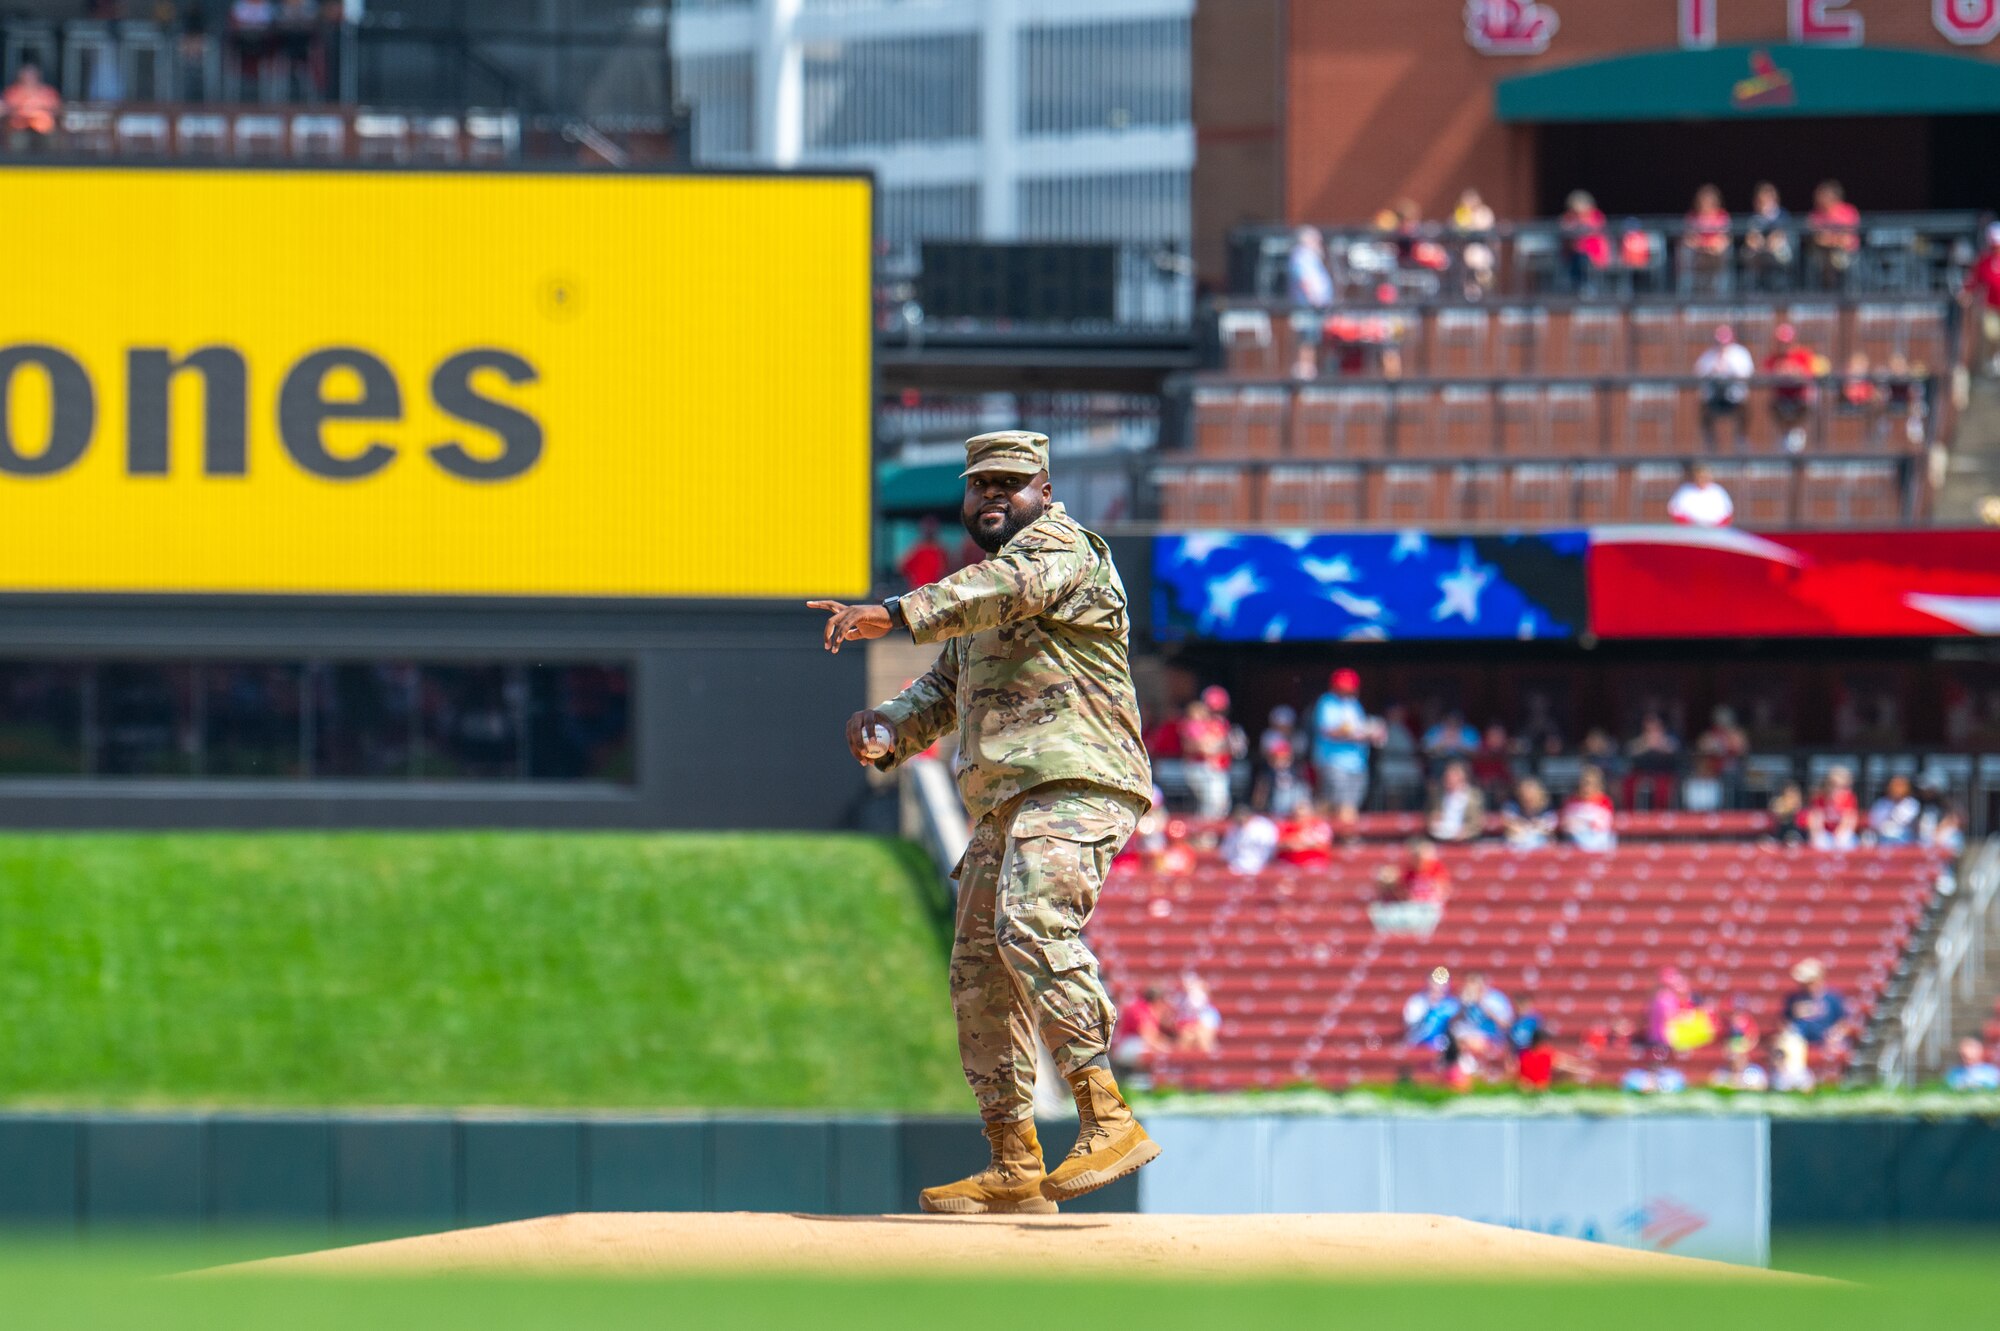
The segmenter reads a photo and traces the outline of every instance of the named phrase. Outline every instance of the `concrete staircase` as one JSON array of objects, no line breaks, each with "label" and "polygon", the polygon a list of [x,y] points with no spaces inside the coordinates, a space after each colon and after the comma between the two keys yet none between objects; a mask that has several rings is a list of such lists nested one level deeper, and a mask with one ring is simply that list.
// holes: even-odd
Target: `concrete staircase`
[{"label": "concrete staircase", "polygon": [[1954,526],[2000,525],[2000,380],[1982,373],[1972,377],[1956,427],[1956,437],[1948,459],[1943,459],[1941,468],[1934,460],[1932,480],[1935,493],[1934,518],[1939,525]]}]

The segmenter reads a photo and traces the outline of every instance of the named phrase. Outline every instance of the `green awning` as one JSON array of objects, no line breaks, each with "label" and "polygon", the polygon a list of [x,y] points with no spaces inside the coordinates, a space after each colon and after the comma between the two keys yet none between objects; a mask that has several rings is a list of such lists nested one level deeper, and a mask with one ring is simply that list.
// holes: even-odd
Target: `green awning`
[{"label": "green awning", "polygon": [[1641,121],[1779,117],[2000,113],[2000,64],[1979,58],[1902,48],[1742,45],[1704,50],[1653,51],[1564,66],[1502,80],[1495,85],[1496,117],[1504,123]]},{"label": "green awning", "polygon": [[878,466],[876,480],[876,508],[883,513],[914,513],[959,509],[964,493],[964,483],[960,476],[965,464],[961,458],[954,458],[946,462],[912,465],[886,460]]}]

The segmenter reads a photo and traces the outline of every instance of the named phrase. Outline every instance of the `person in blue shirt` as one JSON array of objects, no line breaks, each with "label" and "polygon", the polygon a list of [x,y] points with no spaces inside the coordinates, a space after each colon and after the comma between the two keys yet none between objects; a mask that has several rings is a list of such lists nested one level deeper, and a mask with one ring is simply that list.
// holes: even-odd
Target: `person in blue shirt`
[{"label": "person in blue shirt", "polygon": [[1960,1041],[1958,1049],[1959,1062],[1946,1073],[1946,1084],[1953,1091],[2000,1091],[2000,1067],[1988,1061],[1983,1043],[1975,1038],[1967,1038]]},{"label": "person in blue shirt", "polygon": [[1354,836],[1360,806],[1365,802],[1368,789],[1369,749],[1380,742],[1382,726],[1368,715],[1359,698],[1360,680],[1355,670],[1344,668],[1333,671],[1329,679],[1330,691],[1318,698],[1312,714],[1313,758],[1320,799],[1331,808],[1341,835]]},{"label": "person in blue shirt", "polygon": [[1791,972],[1793,980],[1801,986],[1786,998],[1783,1010],[1785,1024],[1799,1035],[1809,1047],[1838,1046],[1845,1040],[1847,1012],[1843,998],[1826,985],[1823,967],[1818,960],[1809,958],[1799,962]]}]

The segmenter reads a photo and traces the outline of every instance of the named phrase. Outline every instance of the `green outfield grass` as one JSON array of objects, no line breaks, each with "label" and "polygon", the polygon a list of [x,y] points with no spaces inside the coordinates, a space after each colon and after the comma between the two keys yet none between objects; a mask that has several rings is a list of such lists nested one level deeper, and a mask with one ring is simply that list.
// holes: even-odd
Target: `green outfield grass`
[{"label": "green outfield grass", "polygon": [[402,1280],[160,1279],[167,1273],[274,1250],[269,1244],[170,1248],[102,1244],[0,1250],[0,1303],[10,1327],[229,1331],[234,1328],[345,1331],[377,1326],[476,1331],[546,1328],[573,1331],[656,1331],[660,1328],[809,1327],[817,1331],[931,1331],[940,1326],[1060,1325],[1174,1331],[1347,1327],[1378,1331],[1702,1331],[1888,1331],[1892,1328],[1971,1328],[1990,1324],[2000,1301],[2000,1248],[1963,1241],[1890,1250],[1852,1243],[1795,1252],[1792,1268],[1836,1275],[1853,1284],[1776,1286],[1635,1284],[1583,1286],[1277,1282],[1137,1282],[1111,1271],[1095,1282],[1030,1279],[813,1279],[779,1276],[738,1279],[550,1281],[431,1278]]},{"label": "green outfield grass", "polygon": [[304,834],[0,835],[0,1102],[13,1106],[432,1106],[796,1108],[919,1111],[965,1109],[945,989],[945,946],[934,874],[919,854],[899,842],[850,836],[553,834]]}]

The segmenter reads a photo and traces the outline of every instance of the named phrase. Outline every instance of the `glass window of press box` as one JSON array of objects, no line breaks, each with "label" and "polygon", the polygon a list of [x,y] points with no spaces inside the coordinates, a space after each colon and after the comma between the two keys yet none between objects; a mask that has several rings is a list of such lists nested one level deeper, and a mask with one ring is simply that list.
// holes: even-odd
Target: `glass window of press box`
[{"label": "glass window of press box", "polygon": [[430,662],[401,660],[0,660],[0,778],[62,777],[475,782],[532,781],[630,783],[634,776],[629,664],[621,663]]}]

